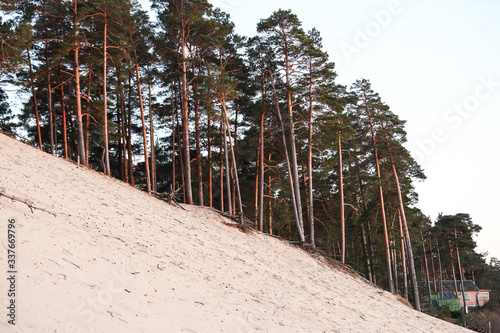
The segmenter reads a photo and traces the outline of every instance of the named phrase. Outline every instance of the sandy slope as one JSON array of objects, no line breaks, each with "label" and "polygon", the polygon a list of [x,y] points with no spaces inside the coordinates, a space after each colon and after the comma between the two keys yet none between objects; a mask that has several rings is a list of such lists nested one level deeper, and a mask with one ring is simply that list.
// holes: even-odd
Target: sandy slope
[{"label": "sandy slope", "polygon": [[166,204],[119,181],[85,169],[0,135],[0,186],[5,194],[29,200],[36,206],[55,213],[57,217],[39,210],[33,212],[24,204],[0,197],[0,240],[7,245],[7,218],[16,218],[17,228],[16,327],[7,324],[7,249],[0,248],[0,266],[3,273],[0,285],[0,332],[320,332],[461,332],[461,328],[415,311],[398,301],[395,296],[370,286],[360,279],[332,269],[303,251],[273,238],[259,234],[245,234],[222,223],[224,219],[208,209],[186,206],[187,211]]}]

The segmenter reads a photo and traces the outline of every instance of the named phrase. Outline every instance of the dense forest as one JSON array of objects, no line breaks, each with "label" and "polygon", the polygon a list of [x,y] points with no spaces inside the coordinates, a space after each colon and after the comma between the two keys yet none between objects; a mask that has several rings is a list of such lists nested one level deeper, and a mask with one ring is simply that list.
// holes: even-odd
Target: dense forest
[{"label": "dense forest", "polygon": [[[322,250],[361,272],[368,280],[408,299],[420,310],[428,292],[421,281],[471,279],[482,288],[492,290],[490,304],[499,304],[500,262],[494,258],[487,264],[485,254],[476,253],[474,237],[481,229],[468,214],[441,215],[434,223],[416,207],[418,200],[413,184],[426,178],[423,171],[404,146],[406,139],[405,124],[372,88],[369,80],[361,78],[348,87],[338,84],[334,63],[323,48],[321,34],[316,29],[304,30],[297,15],[288,10],[279,10],[256,23],[258,34],[252,37],[238,36],[229,16],[204,0],[152,0],[153,13],[146,13],[135,0],[87,1],[8,0],[1,3],[0,36],[0,124],[3,131],[12,133],[48,153],[77,162],[149,192],[177,192],[178,200],[190,204],[213,207],[232,215],[243,215],[255,223],[258,230]],[[8,89],[19,89],[20,110],[13,112],[6,93]]]}]

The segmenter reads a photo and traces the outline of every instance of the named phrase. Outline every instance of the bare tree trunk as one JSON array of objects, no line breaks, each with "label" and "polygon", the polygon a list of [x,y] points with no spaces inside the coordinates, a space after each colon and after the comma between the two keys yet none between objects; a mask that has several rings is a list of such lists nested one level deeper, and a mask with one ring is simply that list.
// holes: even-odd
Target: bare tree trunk
[{"label": "bare tree trunk", "polygon": [[264,157],[264,127],[265,111],[262,111],[261,116],[260,122],[259,145],[259,161],[258,184],[258,202],[257,223],[259,231],[263,232],[264,216],[264,162],[265,164]]},{"label": "bare tree trunk", "polygon": [[443,292],[443,275],[441,259],[439,245],[437,238],[436,236],[436,242],[438,257],[439,269],[440,275],[439,279],[440,283],[440,293],[438,293],[438,305],[441,306],[439,299],[439,294]]},{"label": "bare tree trunk", "polygon": [[127,113],[128,119],[127,118],[128,136],[127,144],[128,154],[128,159],[130,179],[130,183],[133,187],[135,185],[134,176],[133,164],[132,143],[132,93],[131,74],[132,70],[131,63],[129,67],[128,82],[128,115]]},{"label": "bare tree trunk", "polygon": [[436,281],[435,268],[433,256],[431,241],[429,241],[429,245],[430,257],[431,264],[433,276],[434,293],[435,292],[437,292],[437,285]]},{"label": "bare tree trunk", "polygon": [[231,216],[233,213],[233,207],[231,201],[231,194],[230,173],[229,162],[228,157],[227,136],[226,125],[222,117],[221,120],[223,122],[222,127],[224,134],[223,133],[224,153],[224,168],[226,175],[225,179],[226,181],[226,189],[227,193],[226,197],[228,209],[228,212]]},{"label": "bare tree trunk", "polygon": [[80,82],[79,59],[79,52],[80,48],[78,44],[78,14],[77,16],[78,0],[73,0],[73,7],[74,17],[73,24],[74,34],[75,40],[73,44],[74,48],[74,74],[75,78],[76,110],[77,133],[78,151],[78,155],[82,163],[86,166],[89,166],[85,158],[85,152],[83,130],[82,116],[81,97]]},{"label": "bare tree trunk", "polygon": [[197,167],[198,189],[199,205],[204,207],[203,188],[203,180],[202,163],[201,152],[200,135],[199,118],[199,114],[198,103],[199,102],[195,101],[195,121],[196,141],[196,145]]},{"label": "bare tree trunk", "polygon": [[[271,235],[273,235],[273,212],[272,199],[269,199],[268,204],[268,211],[269,215],[268,222],[268,233]],[[272,189],[272,183],[273,179],[269,173],[268,177],[268,181],[269,193],[271,197],[272,192],[271,187]],[[271,159],[271,153],[269,156],[269,162]]]},{"label": "bare tree trunk", "polygon": [[457,233],[455,228],[455,235],[457,258],[459,270],[460,277],[461,283],[461,294],[464,306],[464,313],[468,313],[467,308],[465,297],[464,280],[463,271],[460,258],[459,249],[457,239]]},{"label": "bare tree trunk", "polygon": [[344,201],[344,193],[343,174],[342,151],[342,138],[340,130],[338,133],[338,143],[339,165],[339,181],[340,203],[340,208],[341,230],[341,242],[342,246],[341,251],[341,262],[345,264],[345,215],[344,210],[345,206]]},{"label": "bare tree trunk", "polygon": [[176,183],[176,109],[175,105],[176,101],[175,84],[173,83],[172,83],[171,101],[172,105],[172,187],[174,191],[177,188]]},{"label": "bare tree trunk", "polygon": [[392,169],[393,177],[395,181],[398,199],[400,216],[402,220],[402,225],[403,229],[406,248],[408,259],[410,278],[414,300],[414,307],[417,311],[421,311],[419,294],[415,268],[414,264],[414,260],[412,246],[406,218],[399,180],[397,173],[396,168],[394,164],[392,164]]},{"label": "bare tree trunk", "polygon": [[129,172],[128,168],[127,147],[128,132],[127,127],[127,119],[125,107],[125,103],[122,84],[121,79],[120,71],[117,67],[117,86],[120,106],[121,118],[121,146],[120,148],[122,152],[122,158],[121,163],[123,164],[123,168],[124,180],[129,184]]},{"label": "bare tree trunk", "polygon": [[[370,225],[368,220],[367,222],[367,231],[365,231],[365,223],[363,222],[360,224],[362,225],[363,243],[366,260],[369,279],[372,283],[376,284],[376,280],[374,272],[373,263],[373,248],[371,236],[371,230]],[[363,202],[363,213],[367,211],[367,205],[364,194],[363,184],[361,178],[361,169],[359,164],[359,160],[357,155],[355,155],[356,166],[357,170],[359,190],[359,194]],[[358,198],[358,207],[359,205],[359,196]],[[364,236],[367,232],[367,237]]]},{"label": "bare tree trunk", "polygon": [[421,233],[422,245],[424,253],[425,266],[426,282],[427,287],[428,291],[429,304],[429,308],[432,308],[433,304],[432,303],[431,289],[430,284],[430,280],[428,263],[425,245],[425,241],[424,239],[422,230],[420,230]]},{"label": "bare tree trunk", "polygon": [[152,104],[151,81],[151,75],[149,65],[148,68],[148,92],[149,106],[150,128],[151,154],[151,187],[153,192],[157,192],[157,183],[156,162],[155,145],[154,126],[153,109]]},{"label": "bare tree trunk", "polygon": [[[195,120],[195,126],[196,148],[196,161],[197,159],[196,167],[196,171],[198,187],[198,191],[199,205],[204,207],[203,188],[203,182],[202,161],[201,154],[200,131],[199,119],[200,120],[199,104],[197,99],[194,100]],[[196,81],[192,85],[193,90],[193,94],[196,95],[198,87]]]},{"label": "bare tree trunk", "polygon": [[397,261],[397,253],[395,248],[393,246],[392,251],[392,257],[393,271],[394,283],[395,293],[398,294],[399,292],[398,278]]},{"label": "bare tree trunk", "polygon": [[[308,160],[307,164],[308,172],[308,211],[310,235],[310,240],[312,248],[316,248],[315,239],[314,207],[313,186],[313,174],[312,151],[313,123],[313,101],[311,95],[310,99],[309,112],[308,137]],[[310,93],[312,96],[312,84],[310,87]]]},{"label": "bare tree trunk", "polygon": [[207,122],[208,124],[208,131],[207,135],[208,147],[208,162],[209,166],[208,171],[208,181],[209,201],[209,207],[213,207],[213,183],[212,176],[213,178],[212,157],[212,136],[211,119],[210,115],[209,113]]},{"label": "bare tree trunk", "polygon": [[104,104],[103,109],[103,114],[104,124],[103,128],[104,140],[104,173],[107,175],[111,175],[110,167],[109,154],[109,146],[108,131],[107,98],[107,24],[107,16],[105,12],[104,37],[104,46],[103,79],[103,100]]},{"label": "bare tree trunk", "polygon": [[148,193],[151,192],[151,187],[149,163],[148,143],[147,140],[147,132],[145,120],[144,108],[140,80],[139,68],[139,64],[137,61],[136,66],[137,87],[138,89],[140,106],[141,114],[142,127],[143,137],[144,157],[145,163],[145,172],[147,191]]},{"label": "bare tree trunk", "polygon": [[62,119],[63,125],[63,141],[64,153],[65,159],[68,159],[69,155],[68,150],[67,122],[66,116],[65,99],[64,89],[64,85],[62,85],[61,88],[61,105],[62,113],[63,121]]},{"label": "bare tree trunk", "polygon": [[90,116],[88,113],[86,116],[86,131],[85,138],[86,142],[85,147],[85,158],[83,162],[81,162],[88,165],[89,161],[90,140]]},{"label": "bare tree trunk", "polygon": [[29,66],[29,73],[32,91],[33,101],[35,112],[35,116],[36,120],[38,137],[39,149],[43,150],[41,133],[40,122],[38,107],[38,105],[36,95],[35,86],[33,78],[33,74],[31,61],[29,49],[27,51]]},{"label": "bare tree trunk", "polygon": [[221,211],[224,211],[224,140],[225,133],[224,126],[225,126],[223,121],[221,117],[220,122],[220,144],[219,148],[220,154],[220,161],[219,165],[220,173],[220,184],[219,182],[220,188],[220,201]]},{"label": "bare tree trunk", "polygon": [[[181,68],[182,66],[181,87],[181,109],[182,127],[183,161],[183,173],[185,178],[184,189],[186,200],[185,202],[190,205],[194,205],[192,191],[191,171],[190,160],[189,126],[188,111],[188,89],[186,59],[187,59],[185,42],[181,45],[182,61]],[[182,40],[185,41],[184,31],[182,31]]]},{"label": "bare tree trunk", "polygon": [[[178,134],[177,141],[179,142],[178,147],[179,145],[179,152],[180,168],[181,172],[182,188],[185,189],[186,187],[185,181],[186,182],[184,163],[183,152],[182,146],[181,148],[182,142],[180,126],[178,118],[177,119],[177,136]],[[186,203],[186,191],[183,191],[183,202]]]},{"label": "bare tree trunk", "polygon": [[368,280],[373,283],[373,279],[372,275],[371,266],[370,256],[369,256],[367,243],[365,226],[363,222],[361,222],[362,241],[363,253],[364,254],[367,268]]},{"label": "bare tree trunk", "polygon": [[[287,91],[287,107],[289,131],[290,151],[290,161],[292,184],[293,199],[295,200],[297,213],[299,234],[299,239],[304,238],[304,229],[302,207],[300,190],[299,185],[298,167],[297,158],[295,139],[294,122],[294,118],[292,100],[291,92]],[[285,71],[286,85],[290,87],[290,77],[291,67],[289,63],[289,54],[287,50],[285,53]],[[289,49],[286,44],[284,49]],[[300,241],[305,243],[305,239]],[[287,40],[284,42],[287,44]]]},{"label": "bare tree trunk", "polygon": [[393,277],[392,276],[390,249],[388,233],[386,216],[385,209],[385,204],[383,192],[381,175],[380,166],[378,155],[377,143],[374,129],[370,111],[367,104],[366,99],[365,102],[366,110],[370,125],[372,139],[374,155],[375,164],[377,175],[378,189],[380,209],[382,221],[384,237],[385,250],[387,266],[387,277],[389,289],[390,293],[394,293]]},{"label": "bare tree trunk", "polygon": [[[55,136],[54,126],[53,111],[52,94],[51,79],[51,75],[49,67],[49,60],[47,55],[46,59],[47,71],[47,75],[48,97],[48,101],[49,123],[49,132],[50,140],[51,154],[53,155],[57,155],[56,153],[54,136]],[[46,49],[46,54],[47,52],[47,42],[45,45]]]},{"label": "bare tree trunk", "polygon": [[452,266],[452,271],[454,283],[455,291],[458,298],[459,292],[456,279],[456,274],[454,266],[453,257],[453,253],[451,243],[451,242],[448,238],[450,253],[450,258]]},{"label": "bare tree trunk", "polygon": [[223,101],[222,104],[223,109],[224,113],[224,116],[227,128],[230,146],[232,157],[232,163],[234,175],[235,185],[237,198],[238,200],[238,206],[239,214],[243,216],[243,209],[241,197],[241,193],[239,183],[238,171],[237,169],[235,151],[232,141],[227,113],[225,101]]},{"label": "bare tree trunk", "polygon": [[[302,216],[302,212],[300,206],[300,197],[298,202],[295,195],[296,193],[295,188],[298,187],[298,173],[292,174],[292,170],[286,142],[286,136],[284,126],[278,101],[276,99],[276,108],[281,128],[283,145],[285,153],[285,159],[286,159],[289,178],[291,188],[292,200],[294,211],[294,215],[296,223],[299,240],[299,242],[304,243],[305,241],[303,225]],[[276,91],[273,76],[271,72],[271,80],[273,87],[273,89],[276,96]],[[293,120],[291,120],[292,124],[293,129]]]},{"label": "bare tree trunk", "polygon": [[401,260],[403,275],[403,288],[405,299],[409,300],[408,299],[408,278],[407,274],[406,257],[406,253],[405,253],[407,250],[405,244],[405,235],[402,222],[401,213],[402,212],[399,212],[398,221],[399,219],[400,238],[401,256]]}]

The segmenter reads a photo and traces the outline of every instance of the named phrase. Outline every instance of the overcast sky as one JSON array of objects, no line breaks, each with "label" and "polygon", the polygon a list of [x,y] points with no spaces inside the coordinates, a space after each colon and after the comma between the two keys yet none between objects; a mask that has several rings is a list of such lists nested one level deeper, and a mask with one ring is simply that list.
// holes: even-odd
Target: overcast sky
[{"label": "overcast sky", "polygon": [[420,201],[417,206],[435,222],[438,214],[469,213],[474,222],[483,228],[477,239],[479,252],[489,252],[489,257],[500,257],[500,214],[497,213],[500,183],[499,177],[500,87],[500,19],[500,1],[490,0],[397,1],[359,0],[354,1],[322,0],[209,0],[213,5],[221,8],[230,14],[238,33],[247,36],[255,36],[258,20],[269,17],[277,9],[291,9],[302,22],[305,31],[315,27],[322,33],[324,47],[336,65],[339,83],[350,85],[357,79],[362,77],[370,80],[373,88],[401,119],[407,120],[408,141],[407,146],[426,172],[427,180],[416,185]]}]

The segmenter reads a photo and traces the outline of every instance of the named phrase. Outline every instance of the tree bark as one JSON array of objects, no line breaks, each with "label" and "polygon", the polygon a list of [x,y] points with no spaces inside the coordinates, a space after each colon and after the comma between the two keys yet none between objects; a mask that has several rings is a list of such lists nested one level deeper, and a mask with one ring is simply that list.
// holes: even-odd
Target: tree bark
[{"label": "tree bark", "polygon": [[[287,91],[287,106],[288,120],[289,130],[290,152],[290,160],[292,183],[292,190],[294,194],[294,199],[296,203],[297,214],[300,232],[303,239],[304,229],[302,207],[301,201],[301,197],[299,184],[298,168],[296,148],[295,140],[294,121],[294,117],[292,103],[292,96],[290,91]],[[291,67],[289,61],[289,56],[288,47],[286,44],[285,49],[288,51],[285,51],[285,64],[286,84],[289,88],[290,84],[290,75]],[[287,39],[285,37],[285,43],[287,43]]]},{"label": "tree bark", "polygon": [[308,136],[308,159],[307,163],[308,181],[308,215],[310,234],[310,240],[312,248],[316,248],[315,239],[315,232],[314,209],[313,184],[313,174],[312,151],[313,123],[313,110],[312,87],[312,82],[310,88],[310,98],[309,113]]},{"label": "tree bark", "polygon": [[375,164],[377,176],[378,188],[381,216],[383,228],[385,249],[386,258],[387,266],[387,276],[389,291],[394,294],[394,287],[392,273],[389,241],[385,209],[385,205],[383,192],[381,175],[376,138],[370,111],[367,104],[366,97],[365,98],[365,106],[369,121],[371,132],[373,147]]},{"label": "tree bark", "polygon": [[403,290],[405,298],[406,299],[408,300],[408,278],[407,274],[406,257],[406,252],[407,250],[405,244],[405,233],[403,227],[401,215],[400,211],[398,217],[399,222],[400,236],[401,258],[402,269],[403,273]]},{"label": "tree bark", "polygon": [[157,183],[156,162],[155,144],[154,127],[153,109],[152,104],[151,81],[151,75],[149,65],[148,68],[148,91],[149,109],[150,125],[151,159],[151,188],[153,192],[157,192]]},{"label": "tree bark", "polygon": [[76,103],[76,113],[77,131],[78,153],[79,158],[81,163],[88,167],[88,164],[85,158],[85,152],[83,128],[82,116],[81,97],[80,82],[79,59],[79,52],[80,48],[78,44],[78,22],[77,9],[78,1],[74,0],[73,3],[74,20],[73,21],[74,36],[75,40],[73,43],[74,49],[74,68]]},{"label": "tree bark", "polygon": [[[199,113],[198,100],[195,99],[194,104],[195,102],[195,125],[196,145],[197,173],[198,189],[199,205],[204,207],[203,181],[202,162],[201,153],[200,132],[199,117]],[[195,83],[193,86],[194,94],[196,94],[197,88]]]},{"label": "tree bark", "polygon": [[342,246],[341,251],[341,262],[345,264],[345,229],[344,196],[343,172],[342,153],[342,136],[340,130],[338,133],[338,141],[339,175],[339,182],[340,204],[340,208],[341,230],[341,242]]},{"label": "tree bark", "polygon": [[213,183],[212,176],[213,178],[212,157],[212,136],[211,119],[210,115],[209,113],[207,121],[208,127],[207,139],[208,149],[208,181],[209,203],[209,207],[213,207]]},{"label": "tree bark", "polygon": [[[52,93],[51,80],[51,76],[49,66],[49,60],[48,55],[46,57],[47,73],[47,79],[48,97],[48,101],[49,123],[49,132],[50,140],[51,154],[53,155],[57,155],[56,153],[54,136],[55,136],[54,126],[53,111]],[[47,41],[45,45],[46,49],[46,55],[47,53],[48,54],[47,47]]]},{"label": "tree bark", "polygon": [[461,294],[464,306],[464,313],[468,314],[467,307],[465,297],[464,280],[463,271],[460,258],[459,249],[457,239],[457,233],[455,228],[455,236],[456,246],[457,258],[459,270],[461,285]]},{"label": "tree bark", "polygon": [[[300,199],[298,203],[296,197],[295,192],[296,184],[298,188],[298,173],[292,175],[292,170],[286,140],[286,135],[280,109],[278,100],[276,100],[276,109],[281,127],[283,145],[285,153],[285,159],[286,159],[289,178],[291,190],[293,207],[297,230],[298,234],[299,242],[304,243],[305,241],[303,225],[302,218],[302,212],[300,208]],[[276,96],[276,91],[273,76],[271,72],[271,80],[273,87],[274,92]],[[293,119],[292,124],[293,126]]]},{"label": "tree bark", "polygon": [[422,230],[420,230],[424,255],[425,265],[426,283],[428,291],[429,307],[429,309],[431,309],[433,305],[432,302],[431,289],[430,284],[430,280],[428,263],[425,245],[425,241],[424,239]]},{"label": "tree bark", "polygon": [[450,252],[450,257],[452,268],[453,279],[454,281],[455,292],[458,298],[459,292],[457,284],[456,275],[456,274],[454,266],[453,257],[453,253],[451,244],[451,240],[448,239]]},{"label": "tree bark", "polygon": [[104,101],[103,111],[104,127],[103,125],[104,139],[104,152],[105,166],[104,171],[106,175],[111,175],[110,167],[109,152],[108,124],[107,105],[107,26],[108,26],[106,13],[105,12],[104,37],[104,50],[103,73],[103,103]]},{"label": "tree bark", "polygon": [[66,115],[65,100],[64,85],[61,85],[61,109],[63,120],[62,119],[63,125],[63,141],[64,153],[65,159],[68,159],[69,155],[68,150],[67,122]]},{"label": "tree bark", "polygon": [[257,222],[258,228],[262,233],[264,226],[264,166],[264,162],[265,164],[264,157],[264,129],[265,111],[263,110],[261,114],[260,124],[259,143],[260,144],[259,151],[259,161],[258,184],[258,208],[257,217],[258,215]]},{"label": "tree bark", "polygon": [[132,83],[131,85],[132,80],[131,75],[132,70],[131,63],[129,67],[128,82],[128,112],[127,125],[128,131],[127,142],[129,173],[130,184],[133,186],[135,185],[134,174],[133,164],[132,141]]},{"label": "tree bark", "polygon": [[437,292],[437,285],[436,281],[435,268],[433,256],[431,241],[429,241],[429,245],[430,257],[431,264],[433,276],[434,293],[435,292]]},{"label": "tree bark", "polygon": [[185,202],[190,205],[194,205],[192,191],[191,177],[190,154],[189,131],[188,106],[188,95],[187,68],[186,63],[187,57],[186,53],[185,32],[186,31],[182,30],[182,43],[181,47],[182,57],[181,70],[182,68],[181,83],[181,113],[182,123],[183,165],[183,173],[185,178],[184,189],[186,200]]},{"label": "tree bark", "polygon": [[232,138],[231,136],[229,123],[227,113],[225,100],[224,102],[223,100],[222,104],[226,126],[228,133],[229,140],[231,153],[232,157],[232,164],[234,175],[235,186],[237,199],[238,201],[238,206],[239,214],[243,216],[243,208],[239,183],[238,171],[237,168],[235,150],[232,142]]},{"label": "tree bark", "polygon": [[41,150],[43,150],[40,123],[39,113],[37,100],[36,95],[35,86],[33,78],[33,74],[31,61],[30,54],[29,50],[27,50],[28,59],[29,65],[29,69],[30,73],[29,73],[32,91],[33,101],[34,106],[37,129],[39,148]]},{"label": "tree bark", "polygon": [[144,153],[145,167],[145,172],[147,191],[149,194],[151,191],[151,187],[149,163],[148,143],[147,140],[147,132],[145,120],[144,108],[140,80],[139,68],[139,64],[137,61],[136,66],[136,71],[137,85],[139,96],[140,107],[141,113],[142,128],[143,140]]},{"label": "tree bark", "polygon": [[233,206],[231,200],[231,194],[230,173],[228,154],[227,139],[226,123],[225,123],[223,118],[221,118],[222,123],[223,121],[222,128],[223,132],[224,156],[224,168],[226,175],[225,179],[226,183],[226,197],[228,209],[228,213],[233,216]]},{"label": "tree bark", "polygon": [[414,298],[414,307],[417,311],[421,311],[420,301],[414,261],[412,246],[406,218],[399,180],[397,173],[396,168],[394,164],[392,164],[392,170],[393,176],[396,186],[397,193],[399,206],[400,217],[402,220],[402,224],[408,260],[410,276],[410,281],[412,286],[412,290]]},{"label": "tree bark", "polygon": [[175,85],[176,84],[172,83],[171,101],[172,109],[172,189],[175,190],[177,186],[176,185],[176,109],[175,105],[176,101],[176,94]]},{"label": "tree bark", "polygon": [[[438,257],[439,268],[440,274],[439,280],[440,282],[440,291],[442,294],[443,290],[443,275],[441,259],[439,245],[437,238],[436,236],[436,242]],[[439,292],[438,295],[438,305],[441,306],[439,299]]]}]

